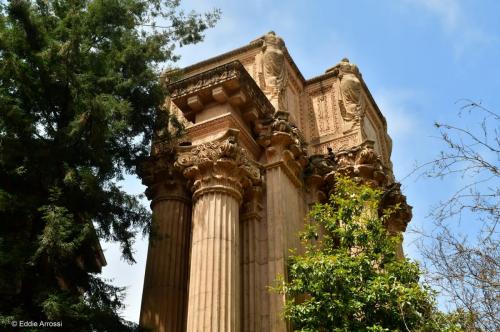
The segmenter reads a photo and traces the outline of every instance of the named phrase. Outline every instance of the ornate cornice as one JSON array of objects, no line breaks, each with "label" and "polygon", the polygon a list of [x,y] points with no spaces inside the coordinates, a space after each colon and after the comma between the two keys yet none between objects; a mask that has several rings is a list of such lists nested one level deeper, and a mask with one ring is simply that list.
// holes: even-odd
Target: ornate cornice
[{"label": "ornate cornice", "polygon": [[[254,105],[253,110],[258,113],[256,117],[261,117],[265,114],[274,114],[274,108],[261,90],[239,61],[234,61],[186,78],[168,85],[171,99],[184,114],[189,119],[193,117],[192,107],[188,105],[188,97],[197,95],[201,102],[208,100],[226,99],[227,97],[231,102],[231,95],[237,91],[241,90],[244,95],[235,102],[241,103],[250,103]],[[212,92],[208,91],[220,86],[224,87],[220,96],[214,96]]]},{"label": "ornate cornice", "polygon": [[[194,71],[211,65],[212,64],[220,62],[224,60],[232,57],[246,52],[261,47],[264,41],[260,41],[258,42],[252,42],[246,45],[230,51],[194,64],[186,67],[182,69],[182,72],[189,76],[190,73]],[[164,74],[168,76],[169,72]]]}]

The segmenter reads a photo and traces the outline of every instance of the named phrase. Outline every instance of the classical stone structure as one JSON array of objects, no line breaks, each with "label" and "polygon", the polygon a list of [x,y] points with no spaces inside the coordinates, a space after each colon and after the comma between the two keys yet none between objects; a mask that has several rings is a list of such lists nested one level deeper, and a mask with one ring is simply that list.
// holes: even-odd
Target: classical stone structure
[{"label": "classical stone structure", "polygon": [[[384,205],[389,206],[398,204],[404,208],[389,221],[387,226],[390,232],[399,233],[404,231],[411,217],[411,210],[393,177],[390,158],[391,142],[386,130],[386,122],[367,88],[357,67],[346,59],[316,78],[305,79],[291,58],[281,38],[271,32],[243,47],[183,69],[179,80],[168,82],[170,96],[165,105],[186,125],[187,135],[180,141],[166,143],[160,139],[155,140],[150,158],[144,165],[141,174],[154,215],[155,237],[150,243],[147,260],[140,323],[157,331],[286,331],[290,328],[280,315],[285,297],[267,290],[279,275],[286,276],[286,261],[289,249],[299,247],[297,233],[302,229],[307,211],[313,203],[325,200],[332,191],[334,174],[344,174],[385,190]],[[160,128],[157,137],[161,137],[167,128]]]}]

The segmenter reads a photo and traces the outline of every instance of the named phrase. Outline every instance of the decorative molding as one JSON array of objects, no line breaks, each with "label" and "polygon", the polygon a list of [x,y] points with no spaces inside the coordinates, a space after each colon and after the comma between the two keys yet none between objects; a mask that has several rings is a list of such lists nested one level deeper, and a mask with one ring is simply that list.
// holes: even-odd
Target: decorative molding
[{"label": "decorative molding", "polygon": [[258,111],[262,114],[274,114],[274,109],[265,95],[257,85],[253,79],[240,62],[237,60],[211,69],[193,76],[181,80],[168,85],[168,89],[172,100],[188,117],[191,110],[185,106],[188,96],[197,94],[201,91],[216,87],[226,83],[229,91],[237,89],[241,89],[248,98],[247,99],[253,103]]},{"label": "decorative molding", "polygon": [[354,132],[347,135],[334,138],[330,139],[325,142],[315,143],[317,144],[312,145],[313,154],[323,154],[327,153],[328,149],[330,148],[334,151],[340,151],[348,149],[352,147],[355,147],[360,144],[361,140],[360,134],[358,132]]},{"label": "decorative molding", "polygon": [[201,122],[187,128],[188,134],[190,137],[203,138],[209,136],[219,130],[230,128],[236,129],[240,131],[239,139],[241,140],[244,146],[248,148],[250,153],[257,159],[261,153],[261,147],[257,144],[252,136],[238,118],[234,117],[229,114],[224,114],[224,115]]},{"label": "decorative molding", "polygon": [[185,202],[190,202],[190,196],[187,189],[187,182],[179,171],[174,165],[174,162],[176,157],[174,152],[165,152],[149,156],[138,168],[137,173],[142,180],[142,183],[147,186],[145,193],[148,199],[152,200],[151,207],[152,207],[158,202],[165,200],[177,200]]}]

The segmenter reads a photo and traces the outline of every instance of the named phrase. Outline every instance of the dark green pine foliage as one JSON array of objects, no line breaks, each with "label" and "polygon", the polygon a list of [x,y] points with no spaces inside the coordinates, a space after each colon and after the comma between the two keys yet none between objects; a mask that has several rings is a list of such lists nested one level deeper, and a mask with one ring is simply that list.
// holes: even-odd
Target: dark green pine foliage
[{"label": "dark green pine foliage", "polygon": [[306,331],[462,331],[457,319],[448,319],[436,309],[432,292],[419,284],[421,272],[417,264],[397,257],[396,248],[399,238],[389,236],[383,225],[393,210],[386,210],[381,217],[378,213],[382,192],[341,177],[336,179],[335,193],[327,204],[317,204],[310,213],[310,222],[301,236],[304,249],[302,254],[293,253],[289,259],[287,282],[279,281],[277,290],[287,295],[288,299],[283,314],[291,323],[295,330]]},{"label": "dark green pine foliage", "polygon": [[122,289],[111,286],[99,278],[97,239],[119,241],[125,259],[133,263],[132,246],[136,233],[149,230],[150,215],[137,198],[122,191],[115,183],[127,173],[134,173],[136,165],[148,154],[155,117],[165,111],[160,108],[166,94],[159,81],[159,66],[176,60],[173,47],[202,41],[204,31],[218,20],[219,12],[215,11],[202,15],[182,12],[179,1],[141,0],[13,0],[0,2],[0,324],[15,320],[47,320],[62,321],[65,330],[79,331],[100,330],[116,331],[135,328],[118,316],[122,306]]}]

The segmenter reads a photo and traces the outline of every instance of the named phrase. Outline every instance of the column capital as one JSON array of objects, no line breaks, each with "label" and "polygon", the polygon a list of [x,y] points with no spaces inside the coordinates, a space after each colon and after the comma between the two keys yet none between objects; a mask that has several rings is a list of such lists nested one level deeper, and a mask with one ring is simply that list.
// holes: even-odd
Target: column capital
[{"label": "column capital", "polygon": [[201,195],[206,192],[222,191],[231,195],[241,202],[245,188],[261,184],[261,166],[256,162],[249,158],[245,149],[238,144],[238,130],[230,129],[217,140],[189,147],[178,147],[179,152],[174,166],[182,170],[184,176],[192,181],[193,200],[195,200]]},{"label": "column capital", "polygon": [[256,128],[256,131],[258,136],[257,141],[261,146],[265,148],[265,152],[267,161],[266,168],[272,168],[278,166],[283,167],[284,170],[298,187],[302,186],[301,173],[308,162],[306,157],[307,153],[305,140],[297,127],[288,121],[289,113],[285,111],[276,111],[273,116],[262,120]]},{"label": "column capital", "polygon": [[391,170],[384,166],[379,156],[374,149],[374,141],[365,141],[364,143],[352,148],[334,153],[330,150],[328,154],[311,156],[305,172],[306,178],[306,182],[315,199],[319,201],[323,198],[327,198],[326,194],[330,195],[334,193],[335,179],[338,175],[349,177],[359,182],[364,183],[384,191],[380,206],[380,213],[387,208],[399,207],[390,217],[386,224],[388,230],[393,233],[404,232],[412,216],[412,207],[407,204],[405,196],[401,193],[400,184],[394,181]]},{"label": "column capital", "polygon": [[336,168],[335,172],[342,175],[347,176],[376,187],[384,187],[393,181],[390,170],[384,166],[379,156],[375,150],[373,141],[368,140],[353,148],[335,153]]},{"label": "column capital", "polygon": [[171,152],[165,152],[149,156],[138,168],[137,173],[141,179],[143,184],[147,186],[145,193],[148,199],[153,201],[151,202],[152,207],[157,202],[166,199],[174,200],[189,201],[190,199],[187,188],[187,182],[178,169],[174,166],[175,157],[175,153]]}]

